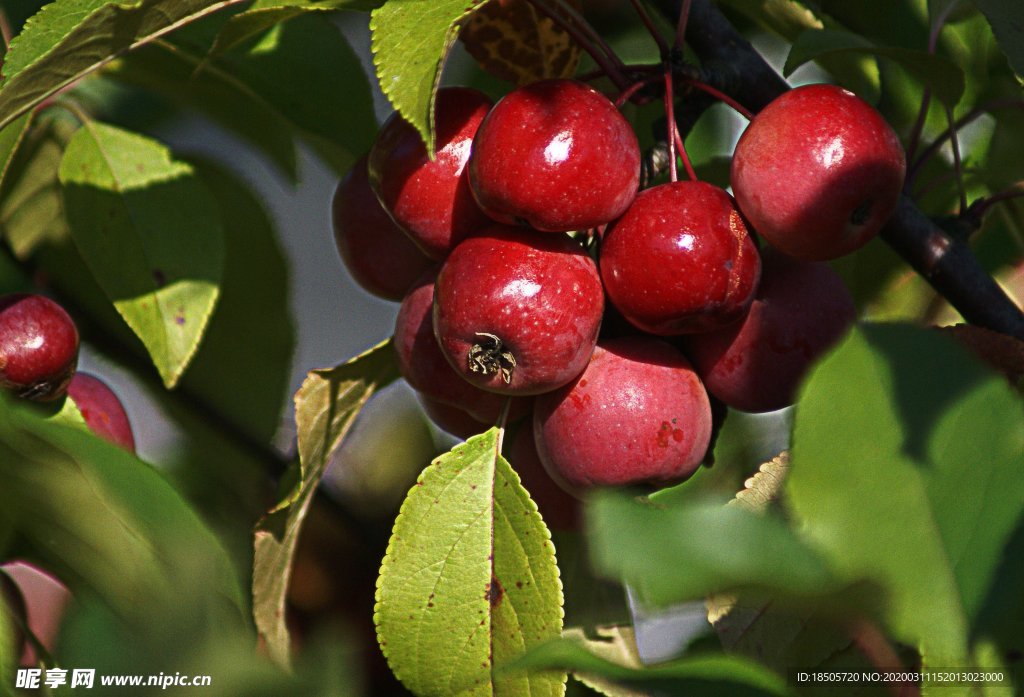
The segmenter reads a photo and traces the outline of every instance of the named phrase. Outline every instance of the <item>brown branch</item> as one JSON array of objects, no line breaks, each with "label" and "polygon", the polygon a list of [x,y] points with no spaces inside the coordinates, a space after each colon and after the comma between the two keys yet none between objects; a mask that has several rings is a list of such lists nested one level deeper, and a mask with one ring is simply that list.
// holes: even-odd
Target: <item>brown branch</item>
[{"label": "brown branch", "polygon": [[[919,210],[909,198],[903,195],[894,215],[881,233],[881,237],[959,311],[968,322],[1013,336],[1024,339],[1024,315],[981,265],[966,242],[945,232]],[[732,25],[711,0],[693,0],[688,23],[687,40],[702,62],[702,73],[705,82],[713,85],[755,112],[788,89],[788,84]],[[685,0],[655,0],[655,5],[671,21],[677,21]]]}]

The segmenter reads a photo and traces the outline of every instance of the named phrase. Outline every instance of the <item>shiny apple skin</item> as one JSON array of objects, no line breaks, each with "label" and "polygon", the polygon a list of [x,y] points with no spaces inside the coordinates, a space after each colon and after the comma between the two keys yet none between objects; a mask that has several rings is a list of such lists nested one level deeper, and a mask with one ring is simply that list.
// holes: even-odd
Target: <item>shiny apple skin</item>
[{"label": "shiny apple skin", "polygon": [[[536,395],[553,390],[571,381],[584,369],[596,343],[604,307],[604,294],[596,266],[579,243],[566,235],[556,235],[496,224],[458,245],[443,266],[437,280],[434,302],[434,328],[438,342],[450,365],[467,381],[485,390],[516,396]],[[510,353],[516,364],[507,373],[474,371],[471,356],[475,346],[496,348],[494,338],[501,341],[501,352]]]},{"label": "shiny apple skin", "polygon": [[420,134],[396,112],[384,123],[369,154],[368,169],[370,182],[381,203],[395,221],[430,259],[442,260],[460,240],[490,222],[476,203],[470,190],[466,168],[477,129],[492,106],[492,101],[482,93],[471,88],[452,87],[441,89],[437,94],[435,111],[436,157],[430,160]]},{"label": "shiny apple skin", "polygon": [[744,315],[753,299],[760,278],[760,257],[756,246],[730,196],[723,190],[707,183],[686,181],[663,184],[641,192],[627,212],[606,231],[601,246],[600,264],[602,278],[610,301],[631,324],[649,333],[666,336],[713,330],[737,321]]},{"label": "shiny apple skin", "polygon": [[853,252],[875,237],[895,210],[906,173],[905,152],[896,134],[877,110],[849,91],[830,85],[808,85],[790,90],[769,103],[750,123],[736,145],[731,167],[731,184],[740,209],[759,235],[783,252],[799,259],[814,261],[834,259]]},{"label": "shiny apple skin", "polygon": [[10,390],[20,397],[42,402],[52,401],[63,397],[77,366],[79,346],[79,335],[73,320],[59,304],[41,295],[16,293],[0,297],[0,388]]},{"label": "shiny apple skin", "polygon": [[608,98],[585,84],[571,80],[555,79],[536,82],[511,92],[494,106],[477,133],[469,166],[470,184],[480,206],[491,218],[507,224],[525,224],[541,231],[571,231],[598,227],[620,216],[633,200],[639,185],[640,151],[633,129]]},{"label": "shiny apple skin", "polygon": [[577,380],[559,390],[537,398],[534,407],[534,432],[538,453],[547,471],[570,492],[578,494],[591,488],[636,485],[661,486],[685,480],[697,470],[709,447],[712,429],[712,413],[707,393],[684,354],[663,340],[644,335],[601,341],[587,368]]}]

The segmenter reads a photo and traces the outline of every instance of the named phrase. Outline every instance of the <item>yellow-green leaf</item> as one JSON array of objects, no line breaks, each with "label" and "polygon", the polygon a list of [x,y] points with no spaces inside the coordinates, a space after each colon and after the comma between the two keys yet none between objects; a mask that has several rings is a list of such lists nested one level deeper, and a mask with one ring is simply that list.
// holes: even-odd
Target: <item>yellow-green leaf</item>
[{"label": "yellow-green leaf", "polygon": [[514,471],[499,453],[500,431],[495,428],[460,445],[428,466],[404,502],[380,570],[375,615],[379,642],[395,675],[414,693],[421,696],[488,695],[564,695],[566,674],[560,671],[529,673],[496,671],[495,667],[517,658],[526,651],[560,635],[562,627],[562,590],[549,533]]}]

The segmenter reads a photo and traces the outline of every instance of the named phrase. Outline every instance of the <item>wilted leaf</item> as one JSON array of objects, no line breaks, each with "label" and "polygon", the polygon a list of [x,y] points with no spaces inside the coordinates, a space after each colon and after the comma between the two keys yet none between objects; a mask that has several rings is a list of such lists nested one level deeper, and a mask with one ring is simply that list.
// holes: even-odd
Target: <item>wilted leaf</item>
[{"label": "wilted leaf", "polygon": [[285,600],[298,538],[310,505],[331,454],[338,446],[361,409],[374,393],[398,378],[394,351],[389,341],[385,342],[339,366],[311,372],[295,396],[296,414],[300,460],[284,478],[287,483],[282,501],[261,520],[256,528],[253,582],[253,611],[257,628],[273,660],[280,665],[290,665],[290,638],[285,622]]},{"label": "wilted leaf", "polygon": [[372,48],[380,86],[398,112],[420,132],[430,154],[434,152],[433,106],[445,58],[458,35],[461,24],[475,11],[486,5],[490,0],[406,0],[402,2],[388,2],[371,14]]},{"label": "wilted leaf", "polygon": [[49,96],[119,55],[192,21],[244,0],[124,0],[117,2],[106,0],[55,0],[27,21],[21,32],[11,43],[2,67],[4,80],[0,88],[0,129]]},{"label": "wilted leaf", "polygon": [[60,167],[66,213],[76,247],[114,306],[146,347],[167,388],[176,385],[198,347],[218,297],[224,261],[224,239],[216,203],[190,166],[175,160],[162,144],[140,135],[96,122],[88,122],[71,138]]},{"label": "wilted leaf", "polygon": [[[472,14],[466,22],[460,36],[468,51],[488,73],[518,85],[523,85],[540,79],[573,77],[579,62],[581,48],[564,29],[526,0],[495,0]],[[582,9],[582,0],[569,0],[568,4],[578,11]]]},{"label": "wilted leaf", "polygon": [[810,541],[841,579],[868,579],[885,592],[884,620],[895,639],[918,648],[927,666],[972,665],[970,637],[979,630],[983,607],[1002,575],[1013,568],[1002,566],[1004,551],[1024,513],[1024,478],[1020,477],[1024,454],[1024,404],[1003,379],[982,368],[950,340],[934,331],[899,325],[877,325],[853,332],[810,376],[799,402],[786,500]]},{"label": "wilted leaf", "polygon": [[825,56],[850,53],[884,57],[894,60],[928,88],[936,98],[952,108],[958,103],[964,91],[965,81],[963,70],[954,62],[943,56],[901,47],[878,46],[859,35],[836,29],[811,29],[802,33],[792,45],[783,70],[784,75],[788,77],[795,69],[807,62]]},{"label": "wilted leaf", "polygon": [[420,696],[477,695],[564,695],[564,672],[506,673],[494,670],[531,648],[560,635],[562,624],[562,590],[550,535],[518,477],[499,453],[500,431],[495,428],[460,445],[427,466],[403,504],[380,571],[375,616],[379,642],[395,675],[411,690]]}]

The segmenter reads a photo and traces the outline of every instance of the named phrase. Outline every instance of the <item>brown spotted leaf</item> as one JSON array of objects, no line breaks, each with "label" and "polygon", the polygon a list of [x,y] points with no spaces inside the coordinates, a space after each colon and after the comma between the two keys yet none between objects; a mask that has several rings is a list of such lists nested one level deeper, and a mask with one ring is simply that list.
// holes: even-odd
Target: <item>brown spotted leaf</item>
[{"label": "brown spotted leaf", "polygon": [[[521,85],[541,79],[570,77],[575,74],[580,59],[580,48],[563,29],[525,0],[496,0],[483,7],[468,19],[460,36],[468,51],[486,71],[502,79]],[[582,0],[569,0],[568,4],[579,10]]]}]

